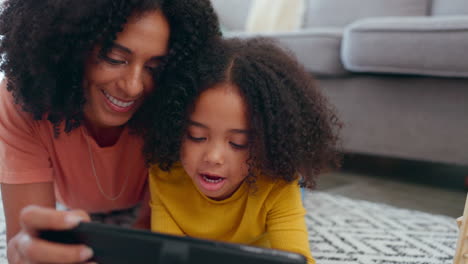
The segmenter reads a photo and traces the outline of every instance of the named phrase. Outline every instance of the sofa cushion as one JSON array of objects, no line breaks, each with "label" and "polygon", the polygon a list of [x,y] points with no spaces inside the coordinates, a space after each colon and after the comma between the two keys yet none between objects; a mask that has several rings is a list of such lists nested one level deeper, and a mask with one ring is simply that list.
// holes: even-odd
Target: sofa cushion
[{"label": "sofa cushion", "polygon": [[345,30],[342,46],[342,58],[345,68],[350,71],[361,72],[408,74],[426,75],[452,77],[468,77],[468,54],[466,50],[468,46],[468,16],[453,16],[449,17],[375,18],[365,19],[352,24]]},{"label": "sofa cushion", "polygon": [[264,32],[284,32],[295,31],[301,29],[305,10],[304,0],[277,0],[273,1],[269,0],[253,0],[249,12],[246,23],[246,31],[251,33]]},{"label": "sofa cushion", "polygon": [[319,27],[323,26],[330,27],[343,27],[350,23],[362,18],[388,16],[423,16],[428,15],[430,8],[430,0],[308,0],[306,14],[304,23],[304,27]]},{"label": "sofa cushion", "polygon": [[211,0],[213,6],[218,16],[223,29],[226,30],[241,31],[245,30],[245,27],[248,14],[248,10],[250,9],[252,0]]},{"label": "sofa cushion", "polygon": [[341,28],[321,28],[319,29],[309,29],[296,32],[272,33],[260,33],[230,32],[224,36],[229,37],[238,37],[242,38],[263,37],[271,38],[279,42],[280,45],[290,50],[304,66],[307,70],[317,75],[328,76],[346,75],[348,72],[344,68],[341,62],[340,55],[340,49],[343,31]]},{"label": "sofa cushion", "polygon": [[432,15],[436,16],[453,15],[467,15],[468,13],[468,1],[466,0],[433,0],[432,13]]}]

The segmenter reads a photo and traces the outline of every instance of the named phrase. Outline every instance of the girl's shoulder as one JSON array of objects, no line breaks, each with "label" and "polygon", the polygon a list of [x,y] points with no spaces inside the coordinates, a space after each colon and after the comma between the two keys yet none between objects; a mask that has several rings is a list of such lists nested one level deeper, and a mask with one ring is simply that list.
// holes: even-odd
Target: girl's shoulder
[{"label": "girl's shoulder", "polygon": [[175,182],[179,182],[184,179],[187,178],[186,173],[183,167],[180,163],[174,163],[170,169],[166,171],[160,168],[159,164],[155,163],[157,164],[152,164],[149,169],[149,174],[152,179],[159,182],[164,182],[168,183]]},{"label": "girl's shoulder", "polygon": [[255,182],[253,185],[256,191],[265,195],[270,196],[275,196],[280,195],[286,193],[291,193],[300,192],[299,180],[297,179],[293,181],[289,182],[281,179],[273,179],[265,175],[258,175]]}]

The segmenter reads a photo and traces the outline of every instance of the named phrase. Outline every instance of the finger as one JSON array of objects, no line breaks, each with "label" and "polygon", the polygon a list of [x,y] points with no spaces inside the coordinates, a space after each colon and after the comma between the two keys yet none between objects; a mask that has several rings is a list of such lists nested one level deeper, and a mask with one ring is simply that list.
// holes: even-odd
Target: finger
[{"label": "finger", "polygon": [[74,263],[87,261],[92,257],[93,253],[92,249],[84,245],[69,245],[51,242],[32,237],[26,233],[22,233],[18,239],[17,246],[19,253],[23,259],[26,259],[34,263]]},{"label": "finger", "polygon": [[21,263],[21,257],[20,253],[18,249],[17,240],[17,236],[15,236],[8,242],[7,247],[7,255],[8,263],[13,264]]},{"label": "finger", "polygon": [[89,215],[89,214],[82,210],[75,210],[77,209],[66,212],[77,216],[78,217],[82,219],[82,221],[87,222],[91,221],[91,219]]},{"label": "finger", "polygon": [[24,230],[33,235],[35,235],[38,230],[58,230],[69,229],[75,227],[81,221],[89,221],[89,217],[84,212],[80,211],[58,211],[54,209],[31,205],[26,207],[21,211],[20,218],[20,223]]}]

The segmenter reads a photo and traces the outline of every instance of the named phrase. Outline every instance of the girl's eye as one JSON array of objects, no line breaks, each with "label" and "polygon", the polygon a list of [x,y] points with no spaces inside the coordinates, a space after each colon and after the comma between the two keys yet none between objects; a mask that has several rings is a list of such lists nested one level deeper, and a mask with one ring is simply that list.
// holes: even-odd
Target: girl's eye
[{"label": "girl's eye", "polygon": [[229,142],[229,143],[233,148],[241,150],[247,149],[248,145],[246,144],[237,144],[233,142]]},{"label": "girl's eye", "polygon": [[192,135],[188,134],[187,133],[187,138],[192,141],[197,142],[201,142],[205,140],[207,139],[204,137],[193,137]]}]

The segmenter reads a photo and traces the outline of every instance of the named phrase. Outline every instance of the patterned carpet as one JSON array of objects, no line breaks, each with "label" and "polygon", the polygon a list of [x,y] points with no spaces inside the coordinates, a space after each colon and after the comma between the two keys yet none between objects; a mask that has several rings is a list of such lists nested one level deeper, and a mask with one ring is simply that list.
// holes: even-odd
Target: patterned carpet
[{"label": "patterned carpet", "polygon": [[[455,221],[453,218],[397,208],[385,205],[351,199],[322,192],[307,192],[305,196],[305,203],[308,213],[306,220],[309,227],[309,234],[312,252],[318,264],[451,264],[455,250],[458,233]],[[4,235],[0,235],[0,263],[7,263],[5,255],[5,226],[0,224],[0,232]],[[4,223],[4,215],[0,213],[0,223]]]},{"label": "patterned carpet", "polygon": [[455,251],[458,234],[456,222],[453,218],[397,208],[386,205],[356,200],[320,192],[306,193],[305,203],[308,213],[306,220],[309,227],[309,234],[312,252],[318,264],[397,264],[451,264]]}]

